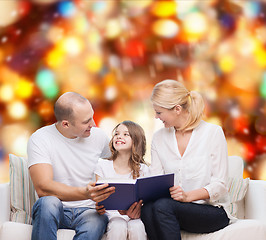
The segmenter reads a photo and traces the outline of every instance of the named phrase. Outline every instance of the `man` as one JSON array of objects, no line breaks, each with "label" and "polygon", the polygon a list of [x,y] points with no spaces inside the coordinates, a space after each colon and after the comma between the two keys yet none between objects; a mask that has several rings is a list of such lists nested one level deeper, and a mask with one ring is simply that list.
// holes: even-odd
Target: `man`
[{"label": "man", "polygon": [[68,92],[60,96],[55,105],[54,110],[57,121],[56,123],[42,128],[33,133],[29,140],[28,147],[29,172],[39,198],[33,206],[33,223],[32,240],[52,240],[57,239],[57,232],[58,228],[73,229],[76,231],[75,239],[85,240],[92,240],[101,239],[105,231],[108,220],[107,216],[98,214],[93,201],[98,202],[103,200],[110,196],[114,191],[114,187],[107,187],[107,184],[95,186],[94,177],[94,170],[99,158],[105,158],[110,156],[109,144],[109,139],[99,128],[95,128],[95,123],[93,119],[94,112],[90,103],[87,99],[76,93],[72,92]]}]

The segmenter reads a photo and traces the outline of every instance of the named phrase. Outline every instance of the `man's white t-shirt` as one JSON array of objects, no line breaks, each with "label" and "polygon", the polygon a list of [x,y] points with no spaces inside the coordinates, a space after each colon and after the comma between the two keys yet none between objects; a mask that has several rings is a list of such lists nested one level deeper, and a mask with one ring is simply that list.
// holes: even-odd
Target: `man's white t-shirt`
[{"label": "man's white t-shirt", "polygon": [[[91,129],[91,133],[89,137],[85,138],[79,138],[72,139],[64,137],[56,128],[55,124],[38,129],[30,138],[28,144],[28,167],[29,167],[35,164],[44,163],[51,164],[53,168],[53,180],[70,186],[81,187],[85,187],[90,181],[95,181],[94,172],[99,158],[105,158],[110,157],[109,140],[106,134],[100,129],[95,127]],[[91,200],[83,200],[79,201],[63,201],[64,207],[94,207],[95,203]]]}]

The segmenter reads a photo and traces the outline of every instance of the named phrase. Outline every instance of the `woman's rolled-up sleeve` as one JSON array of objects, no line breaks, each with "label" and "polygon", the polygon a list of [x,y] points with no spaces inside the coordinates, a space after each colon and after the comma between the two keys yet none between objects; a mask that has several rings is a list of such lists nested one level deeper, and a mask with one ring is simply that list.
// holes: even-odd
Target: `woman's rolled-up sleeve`
[{"label": "woman's rolled-up sleeve", "polygon": [[211,166],[211,179],[210,183],[206,186],[204,188],[208,191],[210,198],[210,202],[216,202],[227,194],[228,190],[226,186],[226,182],[228,177],[228,155],[227,144],[223,131],[221,127],[218,127],[214,134],[213,133],[213,138],[211,142],[210,141],[210,146],[208,146],[210,150]]}]

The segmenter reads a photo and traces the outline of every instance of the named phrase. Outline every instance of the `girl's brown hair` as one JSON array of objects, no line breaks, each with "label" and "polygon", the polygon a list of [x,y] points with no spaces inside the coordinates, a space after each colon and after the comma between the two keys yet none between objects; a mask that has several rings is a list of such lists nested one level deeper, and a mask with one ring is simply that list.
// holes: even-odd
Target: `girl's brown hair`
[{"label": "girl's brown hair", "polygon": [[[132,174],[133,178],[134,179],[140,176],[140,164],[142,163],[146,164],[145,159],[144,161],[144,156],[146,152],[146,139],[144,131],[142,127],[136,123],[131,121],[124,121],[120,123],[113,129],[113,133],[115,133],[115,132],[118,127],[118,126],[123,125],[127,127],[130,136],[132,140],[132,153],[130,158],[129,161],[130,166],[132,170]],[[118,155],[118,151],[113,147],[113,142],[114,134],[111,140],[110,141],[109,145],[112,153],[111,160],[115,160],[116,159]]]}]

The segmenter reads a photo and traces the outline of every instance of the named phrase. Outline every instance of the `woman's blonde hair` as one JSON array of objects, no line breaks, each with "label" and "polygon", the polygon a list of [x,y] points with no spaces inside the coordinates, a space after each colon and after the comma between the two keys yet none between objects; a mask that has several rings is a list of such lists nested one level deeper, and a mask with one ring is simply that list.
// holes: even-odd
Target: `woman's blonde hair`
[{"label": "woman's blonde hair", "polygon": [[176,105],[180,105],[184,110],[188,112],[189,116],[187,121],[184,126],[183,126],[177,130],[186,131],[191,130],[198,126],[202,118],[204,110],[204,101],[202,97],[198,92],[194,91],[188,91],[184,85],[180,82],[173,80],[165,80],[156,84],[152,92],[151,100],[153,104],[158,106],[169,110],[173,109]]},{"label": "woman's blonde hair", "polygon": [[130,158],[129,161],[130,166],[132,170],[132,174],[133,178],[134,179],[140,176],[140,164],[142,163],[146,164],[145,159],[144,161],[144,156],[146,152],[146,139],[144,131],[142,127],[136,123],[131,121],[124,121],[120,123],[113,129],[113,136],[111,140],[110,141],[109,146],[111,150],[112,155],[110,159],[112,160],[116,159],[118,155],[118,151],[113,147],[113,142],[114,134],[119,125],[125,125],[127,128],[130,136],[132,140],[132,153]]}]

